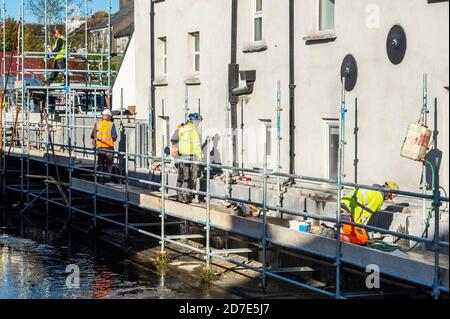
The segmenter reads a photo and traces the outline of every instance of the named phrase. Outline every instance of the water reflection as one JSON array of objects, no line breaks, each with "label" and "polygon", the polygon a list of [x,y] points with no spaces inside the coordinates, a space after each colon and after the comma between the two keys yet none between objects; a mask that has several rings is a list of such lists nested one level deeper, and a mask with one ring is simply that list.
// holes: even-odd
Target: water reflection
[{"label": "water reflection", "polygon": [[[31,299],[40,298],[65,299],[80,298],[84,299],[99,298],[198,298],[207,297],[200,291],[175,280],[164,277],[132,263],[118,260],[117,256],[111,253],[104,253],[100,256],[95,248],[80,244],[74,247],[73,243],[69,245],[46,245],[29,239],[25,239],[7,235],[0,235],[0,299]],[[80,271],[79,289],[70,288],[66,284],[66,280],[72,273],[66,273],[67,265],[77,265]]]}]

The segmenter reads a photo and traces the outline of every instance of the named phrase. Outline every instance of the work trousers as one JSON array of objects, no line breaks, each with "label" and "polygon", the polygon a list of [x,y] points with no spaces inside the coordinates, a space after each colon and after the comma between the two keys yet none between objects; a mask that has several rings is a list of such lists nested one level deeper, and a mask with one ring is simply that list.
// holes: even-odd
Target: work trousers
[{"label": "work trousers", "polygon": [[54,68],[55,70],[48,79],[46,83],[49,85],[56,80],[57,77],[61,71],[56,71],[59,70],[65,70],[66,66],[66,59],[64,58],[56,60],[55,59]]},{"label": "work trousers", "polygon": [[[110,174],[112,173],[112,171],[114,160],[114,153],[111,153],[115,150],[112,148],[99,148],[98,150],[97,148],[98,162],[98,171]],[[103,183],[109,182],[111,180],[110,176],[104,176],[102,175],[99,179],[100,182]]]},{"label": "work trousers", "polygon": [[[190,163],[178,163],[176,164],[178,172],[177,187],[192,190],[196,190],[196,183],[197,181],[199,168],[198,165]],[[191,203],[194,197],[194,194],[189,192],[183,191],[177,191],[179,201],[185,203]],[[192,157],[188,159],[184,157],[184,159],[191,160],[195,159]]]}]

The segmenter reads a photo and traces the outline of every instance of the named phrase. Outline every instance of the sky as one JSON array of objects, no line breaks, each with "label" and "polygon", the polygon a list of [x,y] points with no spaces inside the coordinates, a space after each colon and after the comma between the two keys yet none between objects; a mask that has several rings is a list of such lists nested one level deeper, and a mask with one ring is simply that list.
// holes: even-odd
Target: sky
[{"label": "sky", "polygon": [[[20,2],[19,0],[5,0],[7,13],[7,16],[16,18],[18,14],[18,9]],[[90,4],[89,5],[89,13],[92,14],[98,10],[102,10],[107,11],[109,0],[92,0]],[[113,13],[117,11],[119,6],[119,0],[112,0],[112,11]],[[29,14],[28,13],[26,19],[30,21],[31,18]],[[0,6],[4,5],[3,4],[3,0],[0,0]],[[24,0],[25,2],[25,7],[26,5],[26,1],[28,0]]]}]

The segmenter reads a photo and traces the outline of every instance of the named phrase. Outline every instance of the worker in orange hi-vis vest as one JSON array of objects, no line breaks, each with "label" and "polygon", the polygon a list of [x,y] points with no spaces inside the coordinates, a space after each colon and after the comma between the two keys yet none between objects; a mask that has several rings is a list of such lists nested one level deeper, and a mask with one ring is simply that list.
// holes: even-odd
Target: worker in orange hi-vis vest
[{"label": "worker in orange hi-vis vest", "polygon": [[[105,109],[102,114],[102,119],[95,124],[91,136],[92,146],[97,149],[98,161],[98,169],[100,172],[104,172],[111,175],[114,161],[114,144],[118,137],[116,129],[114,124],[112,120],[112,113],[109,109]],[[101,180],[104,183],[110,181],[110,176],[102,176]]]}]

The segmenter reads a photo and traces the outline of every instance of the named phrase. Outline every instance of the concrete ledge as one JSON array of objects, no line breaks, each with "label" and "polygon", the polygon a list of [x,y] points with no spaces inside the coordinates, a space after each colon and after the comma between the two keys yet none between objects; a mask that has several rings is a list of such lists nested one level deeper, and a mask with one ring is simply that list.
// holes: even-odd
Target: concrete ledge
[{"label": "concrete ledge", "polygon": [[242,50],[243,53],[253,53],[266,51],[268,48],[265,41],[259,41],[255,42],[249,43],[245,45],[244,46]]},{"label": "concrete ledge", "polygon": [[197,74],[192,74],[185,79],[184,83],[189,86],[198,85],[202,84],[201,83],[201,80],[199,75]]},{"label": "concrete ledge", "polygon": [[302,39],[306,41],[306,44],[316,44],[321,43],[332,42],[336,40],[337,36],[334,32],[329,32],[327,33],[317,33],[305,36],[304,38]]}]

